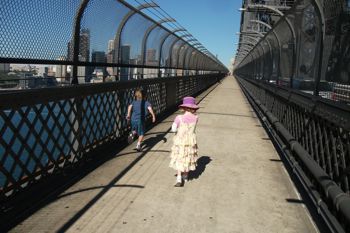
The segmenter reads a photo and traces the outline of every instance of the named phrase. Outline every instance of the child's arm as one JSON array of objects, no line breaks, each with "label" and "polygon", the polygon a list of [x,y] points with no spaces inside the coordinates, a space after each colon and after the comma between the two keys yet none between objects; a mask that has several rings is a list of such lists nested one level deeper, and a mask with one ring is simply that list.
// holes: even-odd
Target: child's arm
[{"label": "child's arm", "polygon": [[171,131],[175,133],[177,132],[177,130],[179,122],[179,116],[177,116],[174,121],[171,128]]},{"label": "child's arm", "polygon": [[152,116],[152,122],[154,123],[156,120],[156,118],[153,110],[151,106],[149,106],[148,109],[150,113]]},{"label": "child's arm", "polygon": [[178,132],[177,131],[177,124],[175,122],[172,124],[171,131],[174,133]]},{"label": "child's arm", "polygon": [[132,108],[132,104],[128,106],[127,117],[128,120],[130,120]]}]

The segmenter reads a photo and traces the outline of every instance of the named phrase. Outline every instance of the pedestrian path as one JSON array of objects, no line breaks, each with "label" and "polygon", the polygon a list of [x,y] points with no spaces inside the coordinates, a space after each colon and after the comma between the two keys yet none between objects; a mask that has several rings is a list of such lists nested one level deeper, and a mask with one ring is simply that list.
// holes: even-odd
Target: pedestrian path
[{"label": "pedestrian path", "polygon": [[12,232],[74,232],[171,233],[181,232],[236,233],[309,233],[318,232],[294,187],[276,151],[260,123],[233,77],[228,77],[214,88],[198,97],[200,109],[197,130],[199,153],[198,169],[190,175],[190,181],[180,188],[175,187],[175,171],[169,168],[169,154],[172,143],[173,134],[169,132],[173,120],[178,112],[170,116],[147,133],[146,142],[142,152],[138,153],[132,144],[64,192],[55,200],[18,225]]}]

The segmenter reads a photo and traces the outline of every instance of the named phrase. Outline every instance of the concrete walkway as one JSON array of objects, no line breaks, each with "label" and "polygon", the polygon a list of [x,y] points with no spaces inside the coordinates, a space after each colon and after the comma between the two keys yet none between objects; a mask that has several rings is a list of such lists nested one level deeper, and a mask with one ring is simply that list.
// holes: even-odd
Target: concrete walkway
[{"label": "concrete walkway", "polygon": [[192,174],[192,179],[182,188],[175,188],[175,171],[168,167],[170,150],[173,136],[169,131],[171,124],[177,113],[155,126],[147,135],[147,144],[155,146],[144,148],[145,153],[138,153],[133,149],[134,145],[127,148],[60,195],[56,200],[40,210],[12,230],[12,232],[75,232],[170,233],[180,232],[239,233],[309,233],[318,232],[311,220],[308,212],[302,204],[272,144],[241,91],[235,79],[228,77],[203,98],[205,93],[196,99],[204,98],[200,103],[199,118],[197,133],[200,156],[198,170]]}]

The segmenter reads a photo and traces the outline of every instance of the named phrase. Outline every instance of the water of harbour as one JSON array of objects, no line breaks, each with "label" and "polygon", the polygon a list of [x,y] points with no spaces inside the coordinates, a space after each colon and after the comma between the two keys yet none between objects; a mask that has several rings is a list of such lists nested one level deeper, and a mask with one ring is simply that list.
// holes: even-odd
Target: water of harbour
[{"label": "water of harbour", "polygon": [[[2,141],[0,144],[0,160],[1,164],[6,171],[11,174],[14,180],[17,181],[27,173],[31,173],[40,167],[38,163],[43,167],[48,166],[51,157],[52,162],[60,158],[69,156],[78,148],[77,139],[78,125],[76,113],[76,107],[73,101],[69,103],[54,104],[50,106],[50,111],[45,107],[41,108],[41,104],[34,107],[41,110],[39,118],[37,111],[23,107],[20,111],[4,110],[2,115],[0,115],[0,131],[4,130],[2,136]],[[116,103],[113,101],[107,101],[111,96],[106,96],[94,99],[85,99],[82,105],[83,113],[82,115],[81,128],[84,132],[81,140],[82,148],[90,144],[99,139],[111,134],[116,133],[117,125],[116,112]],[[6,186],[6,175],[0,171],[0,187]],[[22,163],[22,167],[16,162],[14,158],[18,158]],[[29,114],[22,114],[27,112]]]}]

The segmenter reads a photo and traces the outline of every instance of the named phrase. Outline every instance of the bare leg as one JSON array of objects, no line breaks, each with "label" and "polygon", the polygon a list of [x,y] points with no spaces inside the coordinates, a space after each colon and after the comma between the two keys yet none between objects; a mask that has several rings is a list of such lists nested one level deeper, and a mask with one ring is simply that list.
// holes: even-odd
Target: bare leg
[{"label": "bare leg", "polygon": [[138,139],[138,142],[140,145],[143,140],[144,138],[144,135],[140,135]]},{"label": "bare leg", "polygon": [[177,173],[177,175],[175,187],[182,187],[183,186],[182,181],[181,173],[182,175],[181,171],[178,170]]},{"label": "bare leg", "polygon": [[178,170],[177,173],[177,177],[181,177],[182,176],[182,172]]},{"label": "bare leg", "polygon": [[138,138],[137,146],[136,147],[137,151],[141,151],[141,143],[143,140],[144,136],[142,135],[141,134]]}]

